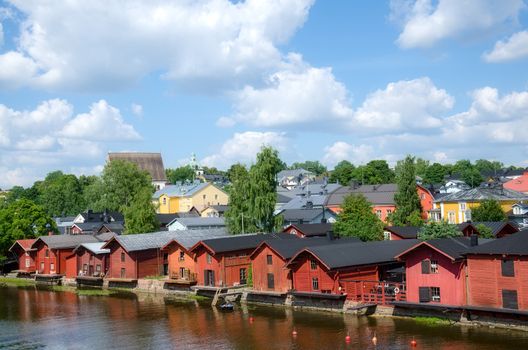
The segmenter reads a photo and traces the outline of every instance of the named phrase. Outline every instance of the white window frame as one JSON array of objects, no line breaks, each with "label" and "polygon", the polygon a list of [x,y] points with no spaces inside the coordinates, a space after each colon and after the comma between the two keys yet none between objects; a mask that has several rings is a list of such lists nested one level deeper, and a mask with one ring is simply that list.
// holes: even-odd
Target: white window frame
[{"label": "white window frame", "polygon": [[438,260],[430,260],[430,270],[431,274],[435,274],[439,272]]}]

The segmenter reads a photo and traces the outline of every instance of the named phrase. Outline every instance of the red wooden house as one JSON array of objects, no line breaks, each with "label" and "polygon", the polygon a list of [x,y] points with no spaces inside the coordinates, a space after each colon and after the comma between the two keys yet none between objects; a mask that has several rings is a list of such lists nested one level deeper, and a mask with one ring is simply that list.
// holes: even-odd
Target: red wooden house
[{"label": "red wooden house", "polygon": [[253,274],[253,290],[261,292],[272,292],[285,293],[293,289],[292,273],[290,269],[286,266],[290,259],[300,250],[311,246],[333,244],[340,244],[356,242],[360,242],[360,240],[355,238],[332,240],[326,237],[318,237],[309,239],[271,240],[267,240],[263,242],[254,250],[250,256]]},{"label": "red wooden house", "polygon": [[485,244],[474,248],[467,254],[468,284],[468,304],[472,306],[496,309],[511,309],[528,310],[528,230],[524,230],[512,235]]},{"label": "red wooden house", "polygon": [[191,250],[195,257],[198,285],[216,287],[222,287],[246,284],[251,262],[249,256],[258,245],[265,240],[270,239],[296,239],[295,235],[283,234],[254,234],[250,235],[243,235],[203,240],[197,243]]},{"label": "red wooden house", "polygon": [[108,258],[110,251],[107,249],[101,249],[105,242],[100,242],[96,243],[82,243],[73,250],[73,254],[66,258],[66,277],[71,278],[80,277],[102,277],[106,275],[108,268]]},{"label": "red wooden house", "polygon": [[15,272],[26,274],[34,273],[36,270],[36,249],[31,247],[35,240],[36,239],[25,239],[21,240],[17,240],[8,250],[17,256],[18,264],[18,270]]},{"label": "red wooden house", "polygon": [[[293,286],[296,293],[319,295],[321,294],[346,295],[347,299],[358,301],[365,301],[374,294],[378,294],[384,299],[385,294],[394,293],[394,288],[390,291],[384,292],[385,284],[380,282],[391,280],[392,270],[402,265],[393,258],[418,242],[415,240],[401,240],[397,241],[385,241],[315,246],[306,248],[297,253],[290,261],[287,266],[293,271]],[[394,280],[394,282],[401,282],[401,276]]]},{"label": "red wooden house", "polygon": [[318,223],[316,224],[293,224],[289,225],[285,228],[284,228],[283,232],[292,234],[296,235],[300,238],[319,237],[326,237],[329,232],[332,232],[332,223]]},{"label": "red wooden house", "polygon": [[396,256],[398,260],[405,262],[406,278],[406,301],[418,303],[436,303],[444,305],[459,306],[466,305],[466,281],[465,270],[466,264],[464,256],[473,246],[478,244],[477,235],[470,238],[462,237],[429,240],[418,243]]},{"label": "red wooden house", "polygon": [[66,259],[72,254],[74,249],[81,243],[94,243],[99,242],[97,238],[89,235],[50,235],[48,236],[42,236],[36,239],[31,248],[36,250],[36,260],[35,260],[37,272],[38,274],[51,275],[66,275]]}]

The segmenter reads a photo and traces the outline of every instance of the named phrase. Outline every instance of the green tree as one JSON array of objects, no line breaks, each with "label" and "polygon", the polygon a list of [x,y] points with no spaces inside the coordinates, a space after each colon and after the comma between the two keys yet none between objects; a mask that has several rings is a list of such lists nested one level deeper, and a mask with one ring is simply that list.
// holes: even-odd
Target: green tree
[{"label": "green tree", "polygon": [[302,168],[313,173],[317,176],[321,175],[327,172],[327,168],[322,164],[318,161],[307,161],[303,162],[297,162],[293,163],[290,167],[290,169],[297,169]]},{"label": "green tree", "polygon": [[367,165],[357,167],[354,172],[354,179],[362,184],[378,184],[391,183],[394,181],[395,175],[393,170],[389,168],[388,163],[384,160],[373,160],[366,164]]},{"label": "green tree", "polygon": [[9,253],[8,250],[16,240],[30,238],[34,238],[48,233],[46,226],[49,224],[52,230],[56,231],[56,224],[46,212],[44,208],[25,198],[22,198],[0,209],[0,260],[5,260]]},{"label": "green tree", "polygon": [[14,202],[20,199],[27,199],[35,202],[38,201],[39,194],[37,188],[34,186],[29,188],[25,188],[21,186],[13,186],[9,192],[7,194],[6,199],[6,203],[9,204]]},{"label": "green tree", "polygon": [[87,205],[87,209],[91,209],[95,211],[102,211],[107,209],[106,197],[105,190],[105,185],[100,177],[97,177],[94,182],[84,188],[83,193],[84,200]]},{"label": "green tree", "polygon": [[467,184],[473,188],[477,187],[482,183],[484,179],[482,177],[480,173],[474,166],[463,171],[461,175],[461,179]]},{"label": "green tree", "polygon": [[250,190],[250,182],[249,173],[246,167],[240,164],[236,164],[231,166],[228,172],[228,176],[231,183],[229,190],[229,207],[225,214],[226,225],[230,233],[235,234],[250,232],[255,232],[257,229],[252,220],[250,220],[251,216],[250,211],[250,201],[248,197]]},{"label": "green tree", "polygon": [[504,221],[507,219],[506,215],[502,209],[500,203],[495,200],[490,199],[488,200],[483,200],[479,206],[471,208],[471,215],[472,221],[476,222],[495,221]]},{"label": "green tree", "polygon": [[354,172],[355,168],[353,164],[346,160],[343,160],[336,165],[334,169],[331,173],[329,180],[332,183],[338,183],[342,185],[346,185],[350,183],[354,176]]},{"label": "green tree", "polygon": [[446,167],[439,163],[434,163],[428,167],[425,172],[425,175],[423,179],[425,184],[430,184],[430,185],[443,183],[446,175],[447,171]]},{"label": "green tree", "polygon": [[452,173],[455,174],[462,174],[466,171],[473,168],[473,166],[470,161],[471,160],[464,159],[466,160],[459,160],[453,165],[452,169]]},{"label": "green tree", "polygon": [[339,235],[347,237],[356,237],[364,241],[383,240],[383,223],[372,210],[371,204],[366,199],[363,195],[353,195],[346,196],[342,206],[342,210],[339,214],[333,228]]},{"label": "green tree", "polygon": [[159,226],[159,223],[157,219],[155,208],[152,202],[152,191],[147,187],[143,188],[137,192],[130,206],[124,208],[125,228],[124,234],[132,234],[152,232],[157,230]]},{"label": "green tree", "polygon": [[192,181],[195,179],[195,172],[191,167],[187,165],[188,166],[184,166],[173,169],[169,168],[165,170],[168,181],[173,184],[176,184],[177,182]]},{"label": "green tree", "polygon": [[36,185],[39,192],[39,202],[46,210],[50,216],[75,215],[85,209],[85,204],[83,196],[83,190],[78,178],[74,175],[70,174],[65,174],[60,171],[55,171],[48,174],[44,180]]},{"label": "green tree", "polygon": [[409,155],[400,163],[400,164],[396,179],[398,190],[394,197],[396,209],[388,218],[393,225],[400,226],[420,226],[424,223],[421,218],[422,206],[417,191],[415,169],[415,158]]},{"label": "green tree", "polygon": [[427,160],[420,158],[416,158],[415,161],[415,174],[423,179],[425,178],[428,167],[429,169],[430,164],[431,163]]},{"label": "green tree", "polygon": [[477,159],[474,166],[479,172],[493,172],[501,170],[504,166],[505,165],[501,162],[497,161],[491,161],[483,159]]},{"label": "green tree", "polygon": [[462,235],[461,231],[458,229],[457,225],[451,224],[445,221],[439,222],[431,222],[423,226],[418,233],[418,239],[422,240],[426,240],[442,238],[446,238],[457,237]]},{"label": "green tree", "polygon": [[495,238],[493,234],[491,229],[485,225],[481,223],[476,226],[476,228],[479,233],[479,237],[482,238],[486,238],[488,239]]}]

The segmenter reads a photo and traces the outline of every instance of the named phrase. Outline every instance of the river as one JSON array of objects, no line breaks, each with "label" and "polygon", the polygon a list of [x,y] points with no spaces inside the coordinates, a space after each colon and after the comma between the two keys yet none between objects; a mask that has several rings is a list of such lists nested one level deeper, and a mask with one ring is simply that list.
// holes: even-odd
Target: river
[{"label": "river", "polygon": [[[410,349],[413,337],[417,343],[416,349],[479,349],[528,349],[528,333],[496,329],[440,325],[426,325],[412,320],[375,317],[362,317],[314,312],[296,311],[281,308],[248,306],[226,313],[210,307],[207,302],[189,301],[180,301],[160,296],[127,294],[107,296],[80,296],[71,292],[58,292],[28,287],[24,288],[0,287],[0,349],[245,349]],[[378,338],[376,347],[371,341],[374,335]],[[350,337],[350,343],[345,343],[347,333]],[[297,332],[297,336],[292,336],[293,329]]]}]

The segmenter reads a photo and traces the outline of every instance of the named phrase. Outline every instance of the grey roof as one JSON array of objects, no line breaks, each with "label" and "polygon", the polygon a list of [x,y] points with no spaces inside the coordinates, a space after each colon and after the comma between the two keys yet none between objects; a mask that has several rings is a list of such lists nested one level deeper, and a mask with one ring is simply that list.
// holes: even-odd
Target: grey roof
[{"label": "grey roof", "polygon": [[288,191],[286,195],[293,195],[297,196],[304,195],[325,195],[333,192],[342,187],[340,184],[332,183],[327,184],[323,183],[312,183],[307,184],[293,188],[293,189]]},{"label": "grey roof", "polygon": [[147,171],[150,175],[153,181],[167,181],[164,167],[162,157],[160,153],[153,153],[131,152],[121,152],[117,153],[108,153],[108,157],[109,161],[116,160],[121,160],[131,162],[137,165],[139,169]]},{"label": "grey roof", "polygon": [[[378,264],[396,262],[395,257],[416,244],[419,240],[407,239],[405,240],[382,241],[336,244],[332,244],[319,246],[309,247],[298,253],[297,256],[304,252],[308,252],[317,258],[329,269],[334,269],[366,265]],[[291,261],[295,260],[294,256]]]},{"label": "grey roof", "polygon": [[74,252],[81,248],[81,247],[84,248],[97,255],[102,254],[109,254],[111,250],[107,249],[102,249],[102,247],[107,243],[103,242],[99,242],[95,243],[82,243],[75,248]]},{"label": "grey roof", "polygon": [[181,197],[192,196],[206,187],[210,185],[213,186],[212,184],[208,183],[192,182],[194,183],[187,183],[172,185],[168,185],[154,193],[153,198],[158,198],[162,195],[166,195],[170,197]]},{"label": "grey roof", "polygon": [[211,208],[219,212],[219,213],[223,213],[227,211],[229,209],[229,205],[211,205],[207,208]]},{"label": "grey roof", "polygon": [[340,187],[328,196],[327,205],[341,205],[343,202],[345,197],[351,194],[362,194],[371,204],[378,205],[395,205],[394,196],[397,191],[397,184],[381,184],[379,185],[370,185],[352,186]]},{"label": "grey roof", "polygon": [[99,241],[104,242],[105,242],[118,235],[117,233],[113,232],[103,232],[105,233],[98,234],[96,237]]},{"label": "grey roof", "polygon": [[269,234],[257,234],[235,235],[220,238],[206,239],[202,240],[202,243],[209,248],[212,249],[215,254],[233,251],[254,249],[265,240],[295,240],[299,239],[297,236],[284,233],[271,233]]},{"label": "grey roof", "polygon": [[477,246],[468,251],[467,254],[488,254],[511,255],[528,255],[528,229],[525,229],[514,234],[506,236],[502,238],[494,240],[486,244]]},{"label": "grey roof", "polygon": [[[315,209],[291,209],[283,210],[278,214],[283,216],[285,222],[297,222],[301,220],[308,222],[314,219],[318,216],[322,214],[322,208],[317,208]],[[331,211],[325,208],[325,215],[329,216]]]},{"label": "grey roof", "polygon": [[435,202],[447,202],[470,201],[478,201],[482,200],[491,199],[499,201],[514,200],[528,200],[528,195],[523,193],[504,188],[487,188],[479,187],[468,190],[460,191],[455,193],[451,193],[435,200]]},{"label": "grey roof", "polygon": [[292,197],[286,195],[282,192],[278,192],[277,194],[276,201],[278,203],[288,203],[291,199],[292,201]]},{"label": "grey roof", "polygon": [[315,177],[315,174],[311,172],[301,168],[298,169],[286,170],[281,171],[276,175],[280,182],[280,180],[286,177],[296,177],[310,175],[314,175]]},{"label": "grey roof", "polygon": [[293,198],[281,207],[281,209],[299,209],[308,208],[310,205],[315,206],[322,206],[326,203],[327,195],[315,195],[313,196],[297,196]]},{"label": "grey roof", "polygon": [[100,241],[97,238],[91,235],[54,235],[50,236],[41,236],[33,243],[32,248],[40,241],[44,242],[50,249],[60,249],[73,248],[77,247],[80,243],[95,243]]},{"label": "grey roof", "polygon": [[84,223],[92,222],[93,223],[100,223],[104,222],[105,213],[109,220],[107,221],[124,221],[124,217],[122,213],[114,211],[98,212],[93,212],[92,210],[88,210],[88,211],[80,213],[79,215],[80,215],[85,219]]},{"label": "grey roof", "polygon": [[112,232],[114,232],[120,234],[123,232],[124,228],[124,223],[122,222],[113,222],[109,223],[105,223],[102,225]]},{"label": "grey roof", "polygon": [[216,226],[220,227],[225,226],[225,219],[222,217],[187,217],[185,218],[175,218],[171,223],[170,221],[169,226],[176,222],[178,222],[186,227],[195,227],[212,226]]},{"label": "grey roof", "polygon": [[499,221],[497,222],[471,222],[471,223],[475,228],[479,225],[481,224],[489,228],[494,236],[495,236],[507,226],[511,226],[513,229],[513,231],[519,231],[517,224],[513,222],[503,221]]},{"label": "grey roof", "polygon": [[[176,240],[193,237],[198,241],[206,238],[215,237],[219,237],[227,235],[226,229],[222,228],[216,229],[191,230],[173,231],[162,231],[150,233],[116,236],[113,240],[117,241],[127,252],[161,248],[163,247],[172,240]],[[110,240],[107,244],[111,242]]]},{"label": "grey roof", "polygon": [[[466,253],[472,249],[470,243],[472,238],[466,237],[455,237],[451,238],[434,239],[420,242],[411,247],[404,252],[402,252],[396,257],[401,257],[405,255],[409,252],[421,246],[430,246],[439,251],[442,252],[454,260],[458,260],[463,258]],[[488,243],[494,240],[486,239],[478,239],[478,244],[480,245]]]}]

